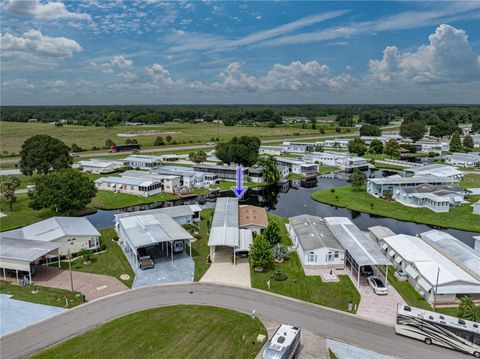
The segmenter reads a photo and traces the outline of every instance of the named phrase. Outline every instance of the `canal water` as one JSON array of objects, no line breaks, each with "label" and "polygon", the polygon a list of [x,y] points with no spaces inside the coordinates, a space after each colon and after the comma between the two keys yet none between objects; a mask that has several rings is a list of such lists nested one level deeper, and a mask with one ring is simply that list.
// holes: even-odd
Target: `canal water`
[{"label": "canal water", "polygon": [[[298,180],[285,182],[282,186],[275,186],[252,188],[247,191],[241,203],[261,206],[273,213],[287,218],[302,214],[309,214],[324,217],[330,217],[337,216],[350,218],[360,229],[366,231],[369,227],[380,225],[388,227],[395,233],[413,235],[436,228],[447,232],[472,247],[474,242],[472,237],[478,233],[443,228],[392,219],[368,214],[317,202],[310,198],[314,191],[348,185],[346,173],[337,173],[329,175],[321,176],[311,180]],[[110,211],[100,210],[94,214],[87,216],[94,226],[99,229],[112,226],[115,214],[163,207],[184,204],[192,204],[197,202],[197,198],[192,198],[135,206],[123,209]],[[368,176],[380,177],[393,174],[389,171],[366,172]],[[199,198],[203,205],[213,207],[216,202]],[[219,196],[234,196],[233,192],[219,193]]]}]

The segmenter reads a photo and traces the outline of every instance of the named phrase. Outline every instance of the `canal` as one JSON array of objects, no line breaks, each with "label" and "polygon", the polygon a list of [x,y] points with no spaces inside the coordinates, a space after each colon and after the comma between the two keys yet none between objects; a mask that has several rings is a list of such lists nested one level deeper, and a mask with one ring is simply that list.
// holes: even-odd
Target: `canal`
[{"label": "canal", "polygon": [[[302,214],[309,214],[324,217],[332,217],[337,216],[350,218],[360,229],[366,231],[370,227],[377,225],[389,227],[393,232],[414,235],[435,228],[445,231],[472,247],[474,242],[472,236],[479,235],[479,233],[443,228],[411,222],[397,220],[368,214],[317,202],[311,199],[311,194],[321,189],[325,189],[348,185],[347,176],[342,173],[322,176],[309,181],[299,180],[285,182],[282,186],[275,186],[252,188],[247,191],[241,203],[265,207],[269,211],[283,217],[290,217]],[[87,216],[94,226],[99,229],[113,226],[114,215],[125,211],[129,212],[183,204],[192,204],[197,202],[197,198],[185,200],[179,200],[135,206],[119,210],[106,211],[101,209],[94,214]],[[377,177],[392,174],[386,171],[377,171],[367,175]],[[214,207],[215,201],[207,201],[203,203],[204,198],[199,198],[205,206]],[[232,192],[220,193],[220,196],[235,196]]]}]

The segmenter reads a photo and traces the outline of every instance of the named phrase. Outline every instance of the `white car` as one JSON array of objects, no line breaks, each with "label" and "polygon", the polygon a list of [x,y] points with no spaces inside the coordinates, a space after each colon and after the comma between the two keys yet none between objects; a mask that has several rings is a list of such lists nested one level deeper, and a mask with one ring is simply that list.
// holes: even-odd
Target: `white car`
[{"label": "white car", "polygon": [[377,276],[369,276],[367,280],[368,283],[372,288],[377,295],[387,295],[388,293],[388,289],[384,283],[383,279]]}]

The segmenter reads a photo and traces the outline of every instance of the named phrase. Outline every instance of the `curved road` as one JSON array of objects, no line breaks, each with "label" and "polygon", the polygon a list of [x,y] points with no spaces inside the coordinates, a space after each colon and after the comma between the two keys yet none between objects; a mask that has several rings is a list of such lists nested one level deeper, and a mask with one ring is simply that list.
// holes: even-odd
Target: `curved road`
[{"label": "curved road", "polygon": [[369,321],[331,309],[254,289],[207,283],[187,283],[145,287],[126,291],[90,302],[3,337],[0,344],[0,351],[3,359],[18,358],[24,357],[113,319],[126,314],[158,306],[189,304],[212,305],[248,313],[255,309],[258,316],[266,319],[294,324],[317,334],[342,341],[381,353],[401,358],[446,359],[465,356],[452,351],[435,346],[430,346],[418,341],[396,335],[391,327]]}]

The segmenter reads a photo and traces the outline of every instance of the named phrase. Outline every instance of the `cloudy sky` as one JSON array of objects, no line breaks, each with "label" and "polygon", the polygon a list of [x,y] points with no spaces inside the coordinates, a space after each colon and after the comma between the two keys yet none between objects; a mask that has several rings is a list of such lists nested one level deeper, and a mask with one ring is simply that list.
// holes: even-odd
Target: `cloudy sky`
[{"label": "cloudy sky", "polygon": [[241,2],[187,1],[169,2],[153,0],[87,0],[83,1],[3,0],[1,4],[1,101],[3,105],[66,104],[164,104],[299,103],[480,103],[480,1],[470,2],[393,2]]}]

